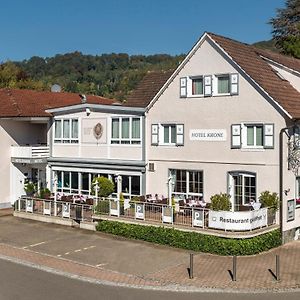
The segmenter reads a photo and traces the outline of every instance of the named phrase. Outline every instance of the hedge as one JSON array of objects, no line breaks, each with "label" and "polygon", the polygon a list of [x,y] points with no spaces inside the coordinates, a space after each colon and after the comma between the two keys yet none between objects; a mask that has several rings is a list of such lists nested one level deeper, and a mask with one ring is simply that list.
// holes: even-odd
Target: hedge
[{"label": "hedge", "polygon": [[96,227],[97,231],[108,233],[132,239],[142,240],[145,241],[195,251],[211,253],[221,255],[253,255],[281,245],[280,231],[276,229],[270,232],[250,238],[238,239],[219,237],[211,235],[207,235],[196,232],[187,232],[178,230],[171,228],[160,227],[131,224],[114,221],[101,220]]}]

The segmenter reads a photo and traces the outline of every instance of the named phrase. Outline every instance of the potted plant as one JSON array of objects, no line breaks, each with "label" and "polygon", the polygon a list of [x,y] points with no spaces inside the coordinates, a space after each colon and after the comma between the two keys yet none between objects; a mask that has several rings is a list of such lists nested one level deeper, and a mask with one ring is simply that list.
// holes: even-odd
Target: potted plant
[{"label": "potted plant", "polygon": [[40,198],[45,199],[50,199],[51,193],[51,192],[48,188],[44,188],[40,190]]},{"label": "potted plant", "polygon": [[263,207],[267,207],[268,209],[268,223],[271,224],[275,223],[276,213],[275,215],[276,212],[279,208],[279,198],[277,193],[272,193],[269,191],[262,191],[259,197],[259,201],[261,202],[262,206]]},{"label": "potted plant", "polygon": [[35,184],[31,181],[27,181],[26,183],[25,181],[24,188],[26,195],[31,197],[35,194],[36,190],[36,188]]},{"label": "potted plant", "polygon": [[216,194],[210,197],[211,202],[210,206],[211,210],[218,211],[230,211],[231,208],[230,195],[229,195],[225,193],[219,193],[221,194]]}]

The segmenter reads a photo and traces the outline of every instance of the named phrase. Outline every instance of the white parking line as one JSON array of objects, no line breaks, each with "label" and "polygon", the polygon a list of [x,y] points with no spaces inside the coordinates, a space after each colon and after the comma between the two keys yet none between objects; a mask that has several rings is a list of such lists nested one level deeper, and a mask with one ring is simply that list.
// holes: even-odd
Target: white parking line
[{"label": "white parking line", "polygon": [[68,255],[72,253],[76,253],[81,252],[85,250],[87,250],[97,247],[95,246],[88,246],[90,247],[85,247],[81,249],[78,249],[71,251],[63,253],[65,254],[60,254],[56,256],[61,257],[63,255]]},{"label": "white parking line", "polygon": [[96,267],[99,267],[107,265],[107,263],[100,263],[102,264],[97,264]]},{"label": "white parking line", "polygon": [[28,245],[30,246],[24,246],[23,249],[31,248],[37,246],[47,243],[49,241],[44,241],[39,243]]}]

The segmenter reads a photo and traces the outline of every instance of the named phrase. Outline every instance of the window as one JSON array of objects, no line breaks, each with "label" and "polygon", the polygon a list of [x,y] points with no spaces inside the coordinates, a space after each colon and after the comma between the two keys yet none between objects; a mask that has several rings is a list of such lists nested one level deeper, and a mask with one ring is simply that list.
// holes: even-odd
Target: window
[{"label": "window", "polygon": [[163,144],[175,144],[176,142],[176,125],[162,125],[163,127]]},{"label": "window", "polygon": [[229,74],[225,75],[218,75],[217,78],[218,94],[226,94],[230,93],[230,83]]},{"label": "window", "polygon": [[263,125],[246,125],[247,135],[247,140],[246,142],[247,146],[258,147],[262,147],[263,145]]},{"label": "window", "polygon": [[140,144],[141,142],[141,120],[140,118],[130,117],[120,117],[116,118],[112,118],[112,122],[111,143],[114,144]]},{"label": "window", "polygon": [[199,78],[192,78],[192,95],[203,95],[203,78],[201,77]]},{"label": "window", "polygon": [[239,210],[240,206],[249,204],[253,201],[256,202],[256,178],[255,174],[247,173],[232,173],[231,176],[231,182],[230,193],[234,202],[234,210]]},{"label": "window", "polygon": [[161,145],[184,146],[184,124],[152,124],[151,127],[151,145],[156,146]]},{"label": "window", "polygon": [[54,125],[54,143],[78,143],[79,141],[78,136],[78,119],[56,119]]},{"label": "window", "polygon": [[270,124],[264,123],[266,124],[231,124],[231,148],[236,149],[242,148],[255,149],[274,149],[274,124]]},{"label": "window", "polygon": [[114,174],[78,172],[62,171],[55,171],[58,180],[57,183],[57,191],[62,192],[66,194],[79,194],[90,195],[91,190],[92,186],[92,181],[94,178],[102,176],[111,179],[114,184],[114,191],[113,196],[117,197],[116,196],[122,192],[125,196],[130,198],[134,196],[141,196],[141,176],[137,175],[120,175],[122,179],[122,183],[119,191],[118,189],[117,178],[118,175]]},{"label": "window", "polygon": [[187,170],[179,170],[171,169],[170,172],[171,177],[172,175],[174,185],[173,186],[173,193],[172,193],[175,197],[184,198],[198,199],[203,197],[203,172],[201,171]]}]

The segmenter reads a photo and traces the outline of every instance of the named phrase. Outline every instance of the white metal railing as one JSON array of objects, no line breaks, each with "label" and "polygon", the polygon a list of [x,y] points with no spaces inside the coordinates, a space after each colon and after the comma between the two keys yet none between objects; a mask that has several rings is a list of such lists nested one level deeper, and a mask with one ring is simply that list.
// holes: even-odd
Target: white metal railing
[{"label": "white metal railing", "polygon": [[74,203],[74,201],[58,201],[27,197],[22,197],[16,201],[15,210],[28,213],[39,214],[86,221],[92,221],[98,215],[107,215],[118,218],[134,219],[141,222],[148,222],[167,223],[182,227],[182,226],[206,229],[228,231],[250,231],[276,224],[275,211],[268,208],[264,208],[248,211],[214,211],[206,208],[195,206],[170,206],[167,204],[127,201],[119,201],[115,199],[108,199],[98,200],[94,199],[92,203],[88,201],[80,201],[80,203]]},{"label": "white metal railing", "polygon": [[50,154],[49,151],[49,147],[44,145],[31,145],[29,146],[11,146],[11,157],[18,158],[48,158]]}]

